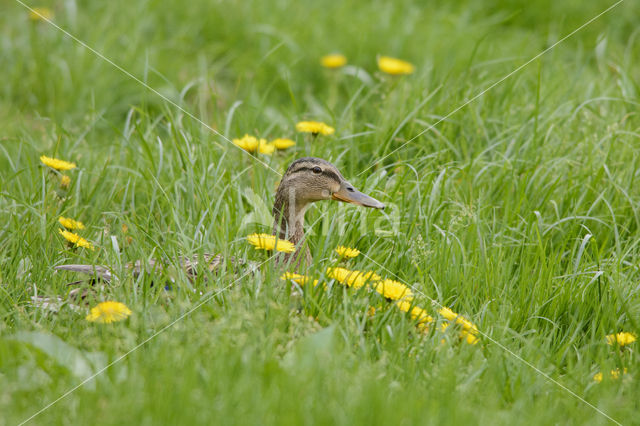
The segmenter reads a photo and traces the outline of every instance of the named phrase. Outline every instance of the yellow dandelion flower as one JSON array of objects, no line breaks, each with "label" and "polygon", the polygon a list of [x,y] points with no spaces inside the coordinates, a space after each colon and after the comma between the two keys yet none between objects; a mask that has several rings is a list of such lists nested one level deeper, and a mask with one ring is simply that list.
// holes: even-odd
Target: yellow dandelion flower
[{"label": "yellow dandelion flower", "polygon": [[430,323],[434,321],[432,317],[423,309],[417,306],[412,305],[410,301],[405,300],[401,300],[396,302],[396,306],[402,311],[410,314],[411,318],[416,321],[420,324],[425,324]]},{"label": "yellow dandelion flower", "polygon": [[280,276],[281,279],[284,280],[290,279],[296,282],[306,280],[307,276],[300,274],[290,272],[286,272]]},{"label": "yellow dandelion flower", "polygon": [[372,282],[378,281],[382,280],[382,277],[374,272],[373,271],[363,272],[363,277],[369,281]]},{"label": "yellow dandelion flower", "polygon": [[446,307],[442,307],[439,311],[440,316],[441,315],[448,320],[453,321],[458,317],[458,314],[457,314],[450,309]]},{"label": "yellow dandelion flower", "polygon": [[258,150],[261,154],[272,155],[276,148],[275,145],[271,144],[272,143],[267,143],[266,139],[260,139],[259,142]]},{"label": "yellow dandelion flower", "polygon": [[301,121],[296,124],[296,131],[304,133],[311,133],[315,136],[319,134],[324,135],[330,135],[334,133],[335,129],[322,122],[308,121]]},{"label": "yellow dandelion flower", "polygon": [[72,243],[77,247],[81,247],[93,250],[94,248],[90,242],[76,234],[65,230],[59,229],[60,234],[68,241]]},{"label": "yellow dandelion flower", "polygon": [[632,334],[627,332],[621,332],[616,334],[607,335],[606,338],[607,343],[610,345],[618,344],[620,346],[624,346],[632,343],[636,341],[636,337]]},{"label": "yellow dandelion flower", "polygon": [[69,176],[67,175],[62,175],[60,179],[60,186],[65,189],[69,187],[71,180]]},{"label": "yellow dandelion flower", "polygon": [[380,280],[379,276],[372,272],[365,273],[357,270],[351,270],[339,267],[327,268],[327,277],[334,279],[342,284],[358,289],[364,286],[368,281],[372,281],[376,277]]},{"label": "yellow dandelion flower", "polygon": [[472,332],[464,330],[462,330],[460,334],[460,337],[466,341],[469,344],[476,345],[479,341],[479,337],[478,339],[477,335]]},{"label": "yellow dandelion flower", "polygon": [[233,139],[233,143],[246,151],[251,152],[255,152],[258,148],[260,144],[259,140],[256,137],[246,134],[241,138]]},{"label": "yellow dandelion flower", "polygon": [[367,309],[367,314],[369,317],[373,317],[375,315],[376,311],[375,307],[371,306]]},{"label": "yellow dandelion flower", "polygon": [[341,54],[329,54],[321,58],[321,66],[332,69],[343,67],[347,62],[347,57]]},{"label": "yellow dandelion flower", "polygon": [[257,249],[268,250],[275,250],[280,252],[291,253],[295,251],[295,245],[287,240],[281,239],[276,239],[276,236],[268,234],[254,234],[247,236],[247,241]]},{"label": "yellow dandelion flower", "polygon": [[328,277],[334,279],[339,282],[343,284],[357,288],[360,288],[365,285],[365,281],[359,275],[360,271],[354,271],[339,267],[334,267],[332,268],[327,268],[326,272]]},{"label": "yellow dandelion flower", "polygon": [[346,247],[344,246],[338,246],[335,250],[335,251],[339,256],[343,257],[347,257],[351,258],[356,257],[361,253],[358,249]]},{"label": "yellow dandelion flower", "polygon": [[[620,369],[610,370],[610,378],[614,380],[616,380],[621,377]],[[604,373],[601,372],[597,373],[593,376],[593,380],[599,383],[603,382],[603,374]],[[624,367],[622,374],[623,375],[628,373],[628,369]]]},{"label": "yellow dandelion flower", "polygon": [[394,280],[389,279],[385,279],[376,283],[372,285],[373,289],[384,297],[388,299],[395,300],[399,300],[404,299],[408,301],[413,300],[413,294],[410,288],[402,283]]},{"label": "yellow dandelion flower", "polygon": [[39,160],[45,165],[52,168],[57,170],[64,171],[76,168],[76,164],[62,160],[54,158],[49,157],[42,155]]},{"label": "yellow dandelion flower", "polygon": [[[620,369],[610,370],[610,378],[614,380],[616,380],[620,378]],[[623,374],[626,374],[627,370],[625,368]]]},{"label": "yellow dandelion flower", "polygon": [[446,331],[450,325],[450,323],[448,322],[442,322],[440,325],[440,331],[444,333],[446,332]]},{"label": "yellow dandelion flower", "polygon": [[270,143],[277,149],[280,150],[286,149],[288,148],[296,145],[295,141],[285,138],[278,138],[274,140]]},{"label": "yellow dandelion flower", "polygon": [[85,225],[82,222],[71,219],[70,218],[60,217],[58,220],[61,225],[67,229],[71,230],[76,229],[85,229]]},{"label": "yellow dandelion flower", "polygon": [[[474,331],[468,331],[463,328],[460,332],[459,336],[460,340],[465,340],[469,344],[474,345],[478,343],[479,339]],[[452,324],[449,322],[442,322],[440,325],[440,331],[444,333],[448,328]],[[444,343],[444,339],[442,342]]]},{"label": "yellow dandelion flower", "polygon": [[[616,379],[618,379],[620,376],[620,371],[621,370],[618,369],[610,371],[610,374],[611,378]],[[622,373],[623,375],[628,373],[628,369],[626,368],[624,368]]]},{"label": "yellow dandelion flower", "polygon": [[378,59],[378,65],[379,69],[385,73],[392,75],[403,75],[412,74],[415,70],[414,65],[406,61],[390,57],[384,56],[380,56]]},{"label": "yellow dandelion flower", "polygon": [[45,20],[52,20],[54,15],[50,8],[40,7],[34,7],[29,12],[29,19],[34,21]]},{"label": "yellow dandelion flower", "polygon": [[[312,279],[308,276],[290,272],[285,272],[280,278],[284,280],[290,279],[291,280],[301,285],[304,285]],[[317,278],[316,280],[313,280],[313,285],[316,286],[318,282]]]},{"label": "yellow dandelion flower", "polygon": [[446,319],[461,325],[465,331],[469,331],[473,333],[477,333],[477,327],[471,322],[454,312],[450,309],[446,307],[443,307],[437,312]]},{"label": "yellow dandelion flower", "polygon": [[106,301],[99,304],[91,309],[90,313],[85,319],[92,322],[107,323],[112,323],[126,319],[132,312],[127,306],[120,302]]}]

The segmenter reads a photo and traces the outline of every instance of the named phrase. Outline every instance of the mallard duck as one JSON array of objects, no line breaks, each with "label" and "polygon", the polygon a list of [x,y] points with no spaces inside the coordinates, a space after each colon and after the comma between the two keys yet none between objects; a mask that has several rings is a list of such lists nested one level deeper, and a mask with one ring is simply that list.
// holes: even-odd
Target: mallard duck
[{"label": "mallard duck", "polygon": [[284,174],[277,190],[273,209],[274,223],[272,234],[290,241],[296,245],[296,251],[291,254],[280,254],[277,261],[296,264],[296,269],[302,269],[306,265],[310,265],[312,260],[310,250],[304,242],[305,235],[304,228],[304,217],[307,209],[311,203],[323,200],[336,200],[370,208],[384,209],[385,205],[373,198],[355,189],[342,175],[334,165],[323,159],[311,157],[305,157],[292,162]]},{"label": "mallard duck", "polygon": [[[342,175],[336,166],[323,159],[311,157],[304,157],[296,160],[289,165],[277,188],[273,210],[274,221],[272,234],[279,238],[286,239],[295,244],[296,251],[289,253],[279,253],[276,260],[279,264],[287,264],[300,271],[311,264],[312,259],[309,247],[305,244],[304,219],[305,213],[310,204],[322,200],[336,200],[370,208],[384,209],[385,205],[373,198],[355,189]],[[183,268],[190,278],[195,278],[198,269],[204,267],[212,271],[224,261],[220,254],[204,254],[201,259],[197,256],[179,258],[176,263]],[[108,267],[94,265],[68,264],[56,266],[55,269],[90,274],[101,280],[109,282],[112,278],[112,274]],[[164,268],[161,262],[152,259],[145,265],[140,261],[127,265],[135,277],[144,269],[151,271]],[[230,264],[255,268],[256,264],[236,258],[227,258]]]}]

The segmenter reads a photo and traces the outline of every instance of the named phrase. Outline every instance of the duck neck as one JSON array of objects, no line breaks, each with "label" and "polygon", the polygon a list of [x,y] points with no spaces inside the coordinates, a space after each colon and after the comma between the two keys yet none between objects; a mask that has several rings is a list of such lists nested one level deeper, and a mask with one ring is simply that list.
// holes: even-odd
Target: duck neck
[{"label": "duck neck", "polygon": [[278,236],[278,238],[286,239],[296,245],[296,251],[292,253],[283,253],[278,256],[278,263],[292,263],[297,271],[303,269],[305,265],[311,265],[311,256],[309,248],[305,245],[304,220],[304,216],[309,203],[300,203],[296,200],[286,196],[286,191],[278,191],[276,197],[273,209],[274,221],[273,230],[272,234]]}]

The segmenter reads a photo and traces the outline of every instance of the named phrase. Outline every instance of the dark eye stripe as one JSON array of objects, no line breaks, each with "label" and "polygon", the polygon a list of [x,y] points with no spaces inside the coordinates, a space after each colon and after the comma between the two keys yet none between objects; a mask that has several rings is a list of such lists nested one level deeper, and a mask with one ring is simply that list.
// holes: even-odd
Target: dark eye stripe
[{"label": "dark eye stripe", "polygon": [[[342,182],[339,176],[334,172],[330,170],[323,170],[322,174],[331,178],[338,182]],[[289,172],[293,174],[303,171],[312,171],[315,166],[313,167],[303,166]]]}]

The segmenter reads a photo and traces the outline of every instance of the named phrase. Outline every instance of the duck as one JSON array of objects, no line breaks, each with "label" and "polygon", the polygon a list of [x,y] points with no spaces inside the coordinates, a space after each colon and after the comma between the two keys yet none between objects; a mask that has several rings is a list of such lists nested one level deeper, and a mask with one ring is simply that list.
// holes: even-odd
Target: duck
[{"label": "duck", "polygon": [[[326,200],[338,201],[363,207],[383,210],[386,206],[376,199],[358,190],[345,179],[337,167],[324,159],[313,157],[305,157],[294,160],[287,168],[277,188],[272,211],[274,219],[272,232],[277,238],[287,240],[295,245],[295,251],[288,253],[280,252],[275,255],[275,262],[280,266],[303,273],[312,263],[312,256],[308,245],[305,241],[304,219],[307,209],[315,202]],[[219,254],[204,254],[200,256],[181,257],[172,263],[179,265],[190,279],[195,279],[202,268],[214,271],[227,261],[236,268],[245,267],[255,270],[258,266],[255,262],[251,262],[235,257],[224,258]],[[99,265],[74,264],[55,265],[54,270],[82,273],[94,276],[92,282],[100,281],[109,282],[114,278],[110,268]],[[144,271],[150,272],[164,269],[163,262],[156,259],[151,259],[147,262],[137,261],[126,266],[136,278]],[[76,281],[70,284],[78,284],[86,281]]]},{"label": "duck", "polygon": [[279,238],[291,241],[297,247],[293,253],[279,253],[276,259],[277,263],[292,264],[296,270],[302,270],[312,264],[312,258],[309,247],[305,242],[304,219],[306,211],[311,204],[324,200],[334,200],[374,209],[384,209],[385,205],[376,199],[359,191],[345,179],[336,166],[325,160],[313,157],[305,157],[294,161],[289,165],[278,186],[272,211],[274,222],[272,234]]}]

